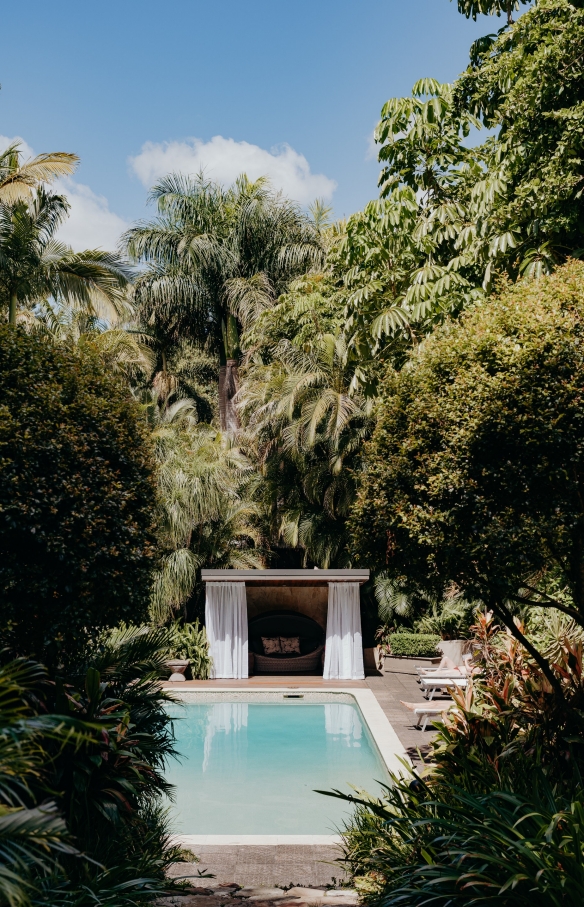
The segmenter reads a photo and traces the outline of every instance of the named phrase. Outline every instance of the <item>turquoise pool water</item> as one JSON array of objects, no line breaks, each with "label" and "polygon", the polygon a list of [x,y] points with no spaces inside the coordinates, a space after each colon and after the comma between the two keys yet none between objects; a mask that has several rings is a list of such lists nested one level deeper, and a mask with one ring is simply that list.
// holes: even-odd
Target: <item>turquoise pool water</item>
[{"label": "turquoise pool water", "polygon": [[388,776],[358,706],[347,703],[296,703],[204,702],[172,707],[177,747],[181,760],[171,762],[166,778],[176,786],[176,801],[171,808],[173,833],[186,834],[334,834],[351,812],[350,804],[315,793],[313,789],[350,791],[349,784],[375,793]]}]

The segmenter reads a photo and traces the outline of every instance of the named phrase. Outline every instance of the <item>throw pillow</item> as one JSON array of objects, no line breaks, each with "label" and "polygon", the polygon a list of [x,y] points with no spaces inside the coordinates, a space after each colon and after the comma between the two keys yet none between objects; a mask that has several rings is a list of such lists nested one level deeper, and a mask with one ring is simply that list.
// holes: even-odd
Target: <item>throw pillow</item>
[{"label": "throw pillow", "polygon": [[263,647],[265,655],[281,654],[282,651],[279,637],[271,638],[261,637]]},{"label": "throw pillow", "polygon": [[286,654],[301,654],[300,647],[300,637],[294,637],[286,638],[280,637],[281,651]]}]

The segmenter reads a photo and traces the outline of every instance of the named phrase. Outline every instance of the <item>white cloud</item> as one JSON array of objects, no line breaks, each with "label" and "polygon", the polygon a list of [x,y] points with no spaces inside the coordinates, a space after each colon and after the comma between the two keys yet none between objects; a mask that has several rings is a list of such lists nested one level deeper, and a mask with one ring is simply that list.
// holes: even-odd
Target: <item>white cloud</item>
[{"label": "white cloud", "polygon": [[121,235],[130,226],[124,219],[110,210],[108,200],[103,196],[97,195],[88,187],[69,178],[55,183],[55,189],[66,196],[71,207],[68,218],[58,231],[58,239],[70,245],[77,251],[88,249],[99,248],[111,251],[115,250]]},{"label": "white cloud", "polygon": [[[120,236],[128,228],[128,222],[110,210],[108,200],[103,196],[95,194],[89,186],[77,182],[70,178],[55,181],[51,186],[54,190],[67,196],[71,208],[68,219],[62,224],[56,235],[59,240],[70,245],[77,251],[93,248],[100,248],[111,251],[116,249]],[[0,152],[12,144],[18,142],[25,161],[34,156],[34,150],[20,137],[12,137],[0,136]]]},{"label": "white cloud", "polygon": [[377,160],[380,147],[377,143],[375,139],[375,129],[369,135],[367,139],[367,148],[365,158],[367,160]]},{"label": "white cloud", "polygon": [[0,135],[0,153],[7,149],[10,145],[17,144],[20,146],[20,150],[24,157],[24,160],[28,160],[29,158],[34,157],[34,153],[32,149],[24,139],[19,136],[9,137]]},{"label": "white cloud", "polygon": [[312,174],[308,160],[286,143],[269,151],[258,146],[244,141],[238,142],[233,139],[215,135],[208,143],[196,138],[178,141],[160,143],[148,142],[144,144],[139,154],[130,159],[130,165],[142,183],[148,188],[161,177],[171,172],[180,172],[193,175],[203,169],[208,177],[224,185],[230,185],[243,172],[253,181],[261,176],[269,177],[273,185],[287,196],[303,204],[308,204],[316,198],[330,200],[337,186],[336,182],[323,174]]}]

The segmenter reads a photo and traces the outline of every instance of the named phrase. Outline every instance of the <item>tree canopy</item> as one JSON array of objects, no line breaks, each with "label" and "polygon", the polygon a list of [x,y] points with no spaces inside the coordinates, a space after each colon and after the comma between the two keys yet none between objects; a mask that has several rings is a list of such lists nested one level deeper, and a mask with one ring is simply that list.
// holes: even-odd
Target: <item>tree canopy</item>
[{"label": "tree canopy", "polygon": [[[483,601],[512,627],[511,612],[527,604],[558,607],[584,627],[584,512],[582,501],[584,474],[584,354],[583,349],[584,265],[572,261],[548,277],[507,287],[497,300],[483,303],[434,333],[400,373],[389,372],[374,434],[368,445],[352,526],[357,562],[386,572],[407,592],[438,596],[452,583],[468,598]],[[569,604],[547,593],[545,579],[555,569],[570,592]]]},{"label": "tree canopy", "polygon": [[120,380],[107,374],[98,356],[87,349],[68,350],[37,334],[26,334],[21,327],[0,326],[0,367],[3,391],[0,412],[0,615],[4,643],[16,654],[42,658],[53,667],[72,658],[85,644],[87,637],[100,627],[116,625],[120,620],[136,621],[147,614],[153,553],[152,523],[155,503],[153,469],[146,424]]}]

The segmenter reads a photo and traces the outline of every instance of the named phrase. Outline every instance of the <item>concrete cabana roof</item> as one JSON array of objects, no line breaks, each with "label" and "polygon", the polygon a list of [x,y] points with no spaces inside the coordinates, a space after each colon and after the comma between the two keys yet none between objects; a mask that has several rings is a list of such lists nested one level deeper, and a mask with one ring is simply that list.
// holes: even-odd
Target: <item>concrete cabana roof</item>
[{"label": "concrete cabana roof", "polygon": [[328,570],[312,569],[269,569],[265,570],[203,569],[201,575],[203,582],[245,582],[246,586],[258,586],[262,587],[279,586],[298,586],[325,587],[330,582],[348,582],[362,585],[368,581],[370,574],[369,570],[337,569]]}]

